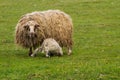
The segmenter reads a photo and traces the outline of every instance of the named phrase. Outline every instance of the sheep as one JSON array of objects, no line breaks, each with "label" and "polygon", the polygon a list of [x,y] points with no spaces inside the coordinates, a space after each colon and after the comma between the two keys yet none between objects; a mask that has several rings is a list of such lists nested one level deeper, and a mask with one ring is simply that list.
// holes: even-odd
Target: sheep
[{"label": "sheep", "polygon": [[61,56],[63,55],[63,53],[62,49],[59,45],[55,40],[51,38],[48,38],[44,40],[41,46],[42,47],[37,48],[34,52],[35,53],[31,54],[32,57],[39,51],[43,53],[46,53],[46,57],[50,57],[51,54]]},{"label": "sheep", "polygon": [[37,11],[30,13],[28,13],[22,16],[18,22],[16,26],[15,35],[15,40],[16,44],[17,44],[25,48],[29,48],[29,57],[32,54],[33,50],[37,49],[35,48],[41,45],[44,40],[48,38],[52,38],[55,39],[60,46],[63,47],[67,48],[68,52],[68,54],[69,56],[72,52],[72,48],[73,42],[72,37],[73,29],[73,25],[71,17],[67,14],[59,10],[49,10],[45,11]]}]

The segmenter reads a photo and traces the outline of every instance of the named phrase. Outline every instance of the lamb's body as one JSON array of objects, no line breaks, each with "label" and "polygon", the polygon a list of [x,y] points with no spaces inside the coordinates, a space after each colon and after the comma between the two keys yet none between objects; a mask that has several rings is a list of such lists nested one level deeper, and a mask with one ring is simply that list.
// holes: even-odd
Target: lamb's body
[{"label": "lamb's body", "polygon": [[36,48],[37,46],[41,45],[44,39],[49,38],[53,38],[58,42],[61,47],[67,47],[69,51],[68,54],[69,55],[70,55],[72,47],[72,30],[73,26],[72,21],[70,17],[70,16],[63,12],[58,10],[47,10],[49,11],[37,12],[29,13],[22,16],[22,17],[19,21],[16,27],[16,43],[26,48],[30,48],[30,50],[29,54],[32,54],[32,48]]},{"label": "lamb's body", "polygon": [[42,44],[41,47],[37,48],[31,56],[33,56],[39,51],[43,53],[46,53],[46,57],[50,57],[51,52],[52,54],[62,56],[63,54],[63,53],[62,49],[59,45],[54,39],[50,38],[46,39],[45,39]]}]

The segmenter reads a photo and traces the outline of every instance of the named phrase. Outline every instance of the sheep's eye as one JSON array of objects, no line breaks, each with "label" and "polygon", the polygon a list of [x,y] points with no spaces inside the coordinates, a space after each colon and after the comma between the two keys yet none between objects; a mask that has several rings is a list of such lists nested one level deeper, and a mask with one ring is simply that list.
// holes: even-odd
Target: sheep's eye
[{"label": "sheep's eye", "polygon": [[23,27],[25,28],[25,29],[30,31],[29,26],[27,25]]},{"label": "sheep's eye", "polygon": [[38,28],[40,26],[37,24],[36,23],[35,28]]}]

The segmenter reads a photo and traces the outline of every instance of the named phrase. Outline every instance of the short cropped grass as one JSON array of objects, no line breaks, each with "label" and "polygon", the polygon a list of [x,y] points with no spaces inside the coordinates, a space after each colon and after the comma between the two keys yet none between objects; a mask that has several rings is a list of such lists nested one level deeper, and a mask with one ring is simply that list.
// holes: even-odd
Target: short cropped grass
[{"label": "short cropped grass", "polygon": [[[0,0],[0,80],[120,80],[120,0]],[[15,28],[15,27],[21,15],[31,12],[36,11],[40,11],[47,10],[50,9],[59,9],[65,12],[71,16],[73,20],[74,27],[73,38],[74,41],[73,52],[71,56],[68,56],[66,51],[62,57],[59,57],[55,56],[50,58],[46,58],[44,54],[37,54],[37,56],[33,58],[28,56],[28,50],[18,46],[14,44]]]}]

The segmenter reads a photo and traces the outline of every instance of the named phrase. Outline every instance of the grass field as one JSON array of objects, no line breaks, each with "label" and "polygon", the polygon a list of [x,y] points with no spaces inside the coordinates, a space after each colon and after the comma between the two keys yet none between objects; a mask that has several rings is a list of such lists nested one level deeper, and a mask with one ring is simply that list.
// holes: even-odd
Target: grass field
[{"label": "grass field", "polygon": [[[120,0],[0,0],[0,80],[120,80]],[[20,18],[20,16],[26,13],[36,11],[48,10],[49,9],[59,9],[67,13],[72,16],[74,27],[73,41],[74,39],[73,53],[71,56],[67,56],[66,52],[62,57],[56,57],[46,58],[43,54],[39,54],[34,58],[28,56],[28,50],[15,45],[14,42],[14,35],[15,27],[17,23]]]}]

